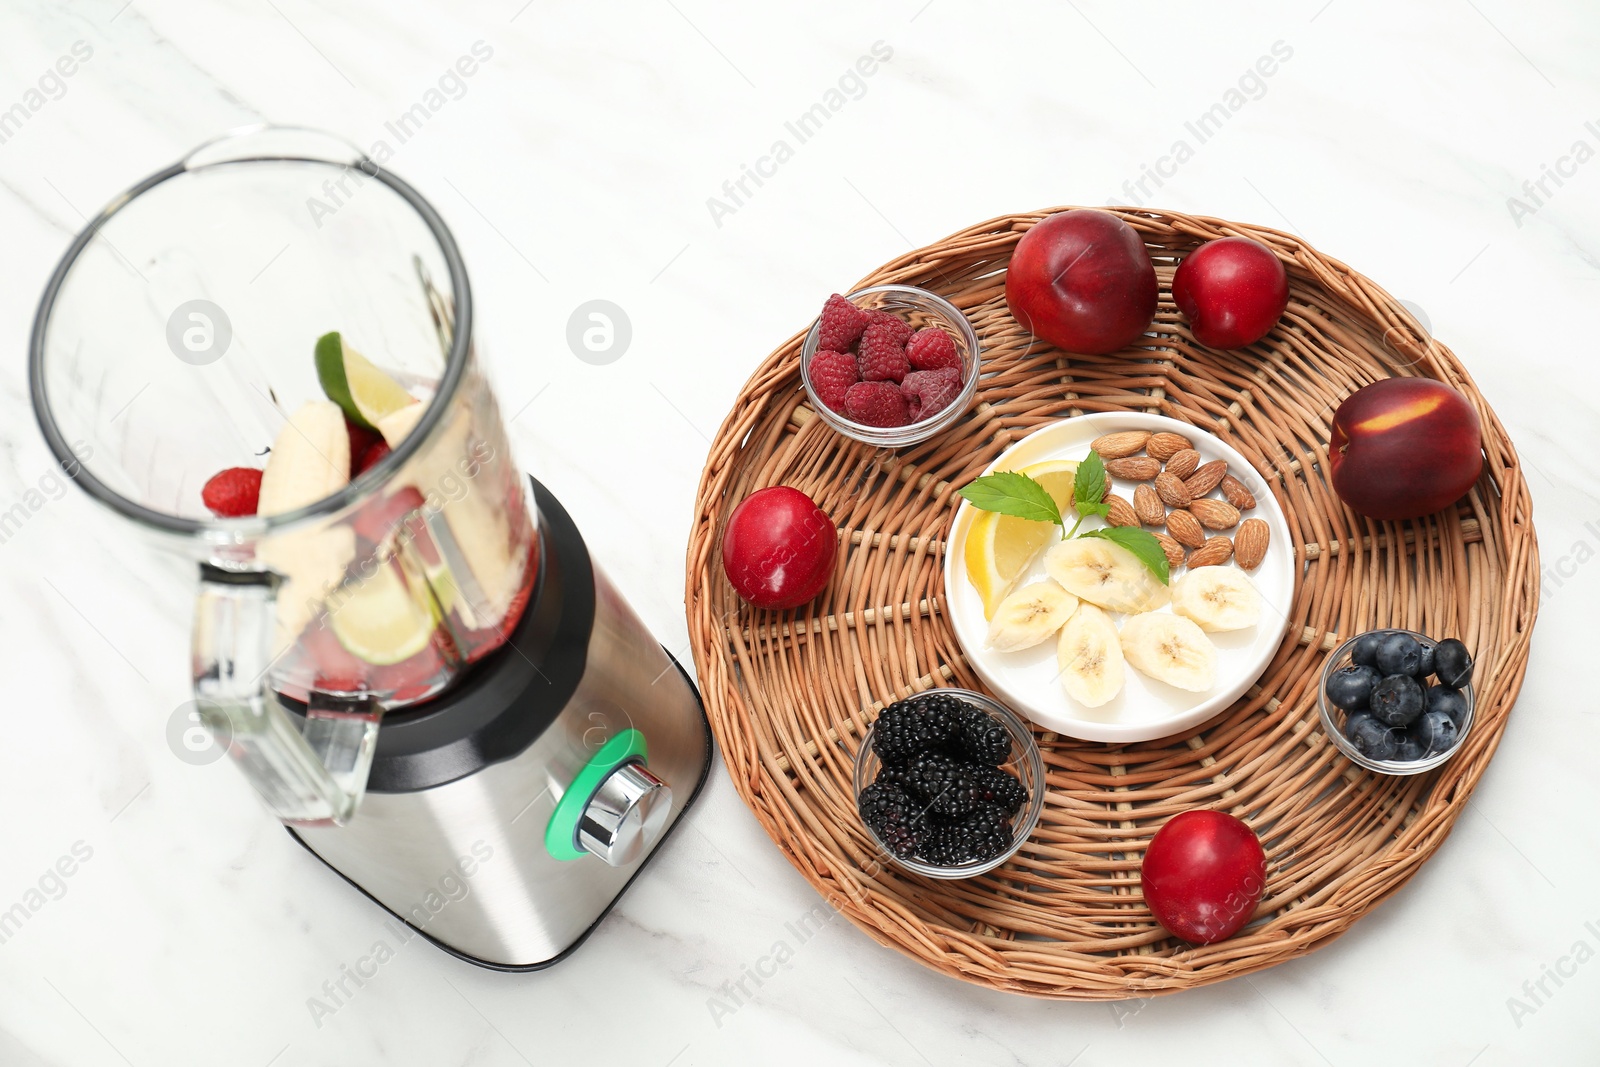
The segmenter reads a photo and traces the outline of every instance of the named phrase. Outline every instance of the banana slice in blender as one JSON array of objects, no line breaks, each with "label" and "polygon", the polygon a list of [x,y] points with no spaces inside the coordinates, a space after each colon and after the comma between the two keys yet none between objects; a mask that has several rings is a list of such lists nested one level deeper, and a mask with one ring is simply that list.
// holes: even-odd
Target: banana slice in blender
[{"label": "banana slice in blender", "polygon": [[274,441],[262,474],[257,512],[265,517],[299,509],[331,495],[348,483],[350,464],[349,440],[342,410],[335,402],[312,400],[305,403],[290,416]]},{"label": "banana slice in blender", "polygon": [[[308,401],[292,414],[275,439],[262,475],[258,513],[265,516],[294,511],[335,493],[349,482],[349,441],[342,410],[332,401]],[[257,548],[258,559],[284,577],[276,598],[277,625],[276,651],[286,648],[316,616],[328,591],[339,586],[356,551],[355,534],[347,526],[337,525],[278,533],[266,537]]]},{"label": "banana slice in blender", "polygon": [[[455,611],[469,629],[499,625],[521,588],[527,558],[516,550],[500,492],[485,483],[491,476],[493,456],[468,454],[473,451],[471,410],[462,406],[446,412],[445,422],[434,430],[435,438],[413,459],[407,469],[407,479],[438,512],[427,521],[445,564],[453,570],[451,585]],[[376,427],[393,450],[397,448],[415,428],[429,405],[417,402],[379,419]]]}]

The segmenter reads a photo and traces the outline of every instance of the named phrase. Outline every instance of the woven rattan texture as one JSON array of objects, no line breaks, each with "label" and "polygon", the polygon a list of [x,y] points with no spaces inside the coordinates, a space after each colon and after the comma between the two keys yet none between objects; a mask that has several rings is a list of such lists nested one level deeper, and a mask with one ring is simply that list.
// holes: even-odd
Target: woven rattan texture
[{"label": "woven rattan texture", "polygon": [[[827,899],[868,935],[939,971],[977,984],[1039,996],[1084,1000],[1156,995],[1250,973],[1324,946],[1406,882],[1444,840],[1494,753],[1523,678],[1538,596],[1537,550],[1525,475],[1506,433],[1456,358],[1377,285],[1287,233],[1204,217],[1131,210],[1117,212],[1141,233],[1155,261],[1163,295],[1152,329],[1139,346],[1108,357],[1066,356],[1023,332],[1004,303],[1004,273],[1016,241],[1049,211],[993,219],[894,260],[859,283],[918,285],[942,294],[969,315],[984,347],[984,378],[965,420],[925,445],[890,453],[844,439],[811,415],[799,379],[800,333],[762,362],[720,429],[702,476],[687,563],[687,619],[706,703],[734,786],[788,859]],[[988,877],[938,883],[905,873],[878,857],[852,806],[850,762],[868,724],[885,703],[936,685],[980,688],[945,619],[942,556],[961,487],[1023,434],[1065,416],[1126,409],[1163,414],[1223,437],[1249,459],[1285,509],[1302,566],[1289,634],[1255,689],[1201,728],[1156,742],[1115,746],[1038,733],[1049,776],[1043,821],[1016,857]],[[1476,654],[1477,722],[1457,757],[1430,774],[1397,779],[1355,769],[1320,734],[1315,683],[1328,651],[1350,634],[1386,625],[1461,637]],[[1329,421],[1340,399],[1366,382],[1395,374],[1437,377],[1466,393],[1482,419],[1486,466],[1481,482],[1455,510],[1411,523],[1378,523],[1354,515],[1335,496],[1326,480]],[[1196,949],[1165,935],[1142,901],[1137,877],[1144,847],[1167,817],[1191,807],[1215,807],[1245,818],[1265,842],[1269,885],[1251,926],[1230,940]],[[742,605],[723,575],[719,534],[732,507],[754,489],[782,483],[808,492],[838,523],[841,549],[834,582],[811,606],[776,615]],[[1203,241],[1230,235],[1250,236],[1276,251],[1291,275],[1291,301],[1282,322],[1258,345],[1218,353],[1194,342],[1169,298],[1175,261]]]}]

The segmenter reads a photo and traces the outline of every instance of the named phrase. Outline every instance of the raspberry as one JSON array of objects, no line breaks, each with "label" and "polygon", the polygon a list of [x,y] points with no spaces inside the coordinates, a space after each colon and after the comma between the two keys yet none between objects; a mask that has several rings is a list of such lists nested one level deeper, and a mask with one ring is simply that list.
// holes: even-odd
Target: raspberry
[{"label": "raspberry", "polygon": [[898,343],[903,347],[909,340],[913,334],[913,329],[907,322],[891,312],[879,309],[874,309],[863,312],[866,326],[879,325],[890,331]]},{"label": "raspberry", "polygon": [[[375,545],[381,542],[414,512],[423,507],[425,503],[423,496],[414,486],[404,486],[385,496],[374,494],[354,515],[351,523],[357,535],[365,541]],[[424,536],[415,542],[421,547],[428,544],[431,539]]]},{"label": "raspberry", "polygon": [[826,407],[841,414],[845,412],[845,401],[847,390],[859,380],[856,358],[847,351],[831,350],[818,350],[810,360],[809,369],[812,384],[818,398]]},{"label": "raspberry", "polygon": [[906,351],[910,365],[916,370],[934,370],[948,367],[963,370],[963,363],[950,334],[938,327],[929,327],[917,331],[906,344]]},{"label": "raspberry", "polygon": [[223,470],[207,481],[201,491],[202,503],[218,517],[239,517],[256,515],[263,471],[252,468],[235,467]]},{"label": "raspberry", "polygon": [[351,478],[360,472],[360,464],[363,457],[374,445],[384,440],[376,431],[358,425],[346,417],[345,422],[349,443],[349,451],[351,462]]},{"label": "raspberry", "polygon": [[840,352],[848,352],[861,335],[867,323],[865,314],[846,298],[836,293],[828,298],[821,313],[818,340],[818,349]]},{"label": "raspberry", "polygon": [[874,322],[867,327],[862,336],[858,351],[858,362],[861,379],[865,381],[891,381],[898,383],[904,379],[910,369],[904,345],[904,339],[887,323]]},{"label": "raspberry", "polygon": [[907,425],[910,421],[908,406],[898,387],[892,382],[882,381],[858,383],[849,387],[845,399],[845,412],[851,420],[865,425],[879,427],[895,427]]},{"label": "raspberry", "polygon": [[385,441],[380,439],[369,446],[357,459],[353,459],[352,478],[360,475],[375,465],[390,454],[391,450]]},{"label": "raspberry", "polygon": [[907,373],[901,386],[902,393],[908,404],[909,417],[912,422],[930,417],[949,406],[961,392],[962,386],[961,372],[957,369],[947,368],[928,371],[920,370]]}]

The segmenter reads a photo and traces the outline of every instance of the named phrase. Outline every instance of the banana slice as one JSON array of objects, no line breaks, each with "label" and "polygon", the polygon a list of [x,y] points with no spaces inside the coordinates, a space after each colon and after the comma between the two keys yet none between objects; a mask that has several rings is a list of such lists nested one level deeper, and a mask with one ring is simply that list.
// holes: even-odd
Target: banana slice
[{"label": "banana slice", "polygon": [[1117,631],[1107,613],[1091,603],[1082,603],[1062,630],[1056,651],[1061,682],[1070,697],[1086,707],[1098,707],[1113,699],[1121,690],[1125,681],[1124,658]]},{"label": "banana slice", "polygon": [[1171,586],[1172,612],[1194,621],[1205,632],[1219,632],[1239,630],[1254,626],[1259,620],[1261,612],[1261,597],[1251,581],[1243,572],[1233,567],[1213,566],[1189,571]]},{"label": "banana slice", "polygon": [[1125,620],[1120,637],[1121,650],[1132,667],[1149,677],[1187,691],[1204,692],[1215,684],[1217,658],[1215,647],[1198,625],[1188,618],[1166,613],[1144,613]]},{"label": "banana slice", "polygon": [[1113,542],[1099,538],[1075,538],[1054,544],[1045,554],[1045,566],[1048,574],[1069,592],[1090,603],[1111,611],[1126,613],[1140,613],[1154,610],[1165,605],[1169,598],[1168,588],[1132,552]]},{"label": "banana slice", "polygon": [[[344,487],[349,481],[349,438],[341,408],[331,401],[308,401],[292,414],[274,442],[263,472],[258,507],[260,515],[282,514],[316,502]],[[354,532],[345,525],[324,525],[272,534],[257,547],[257,558],[284,577],[276,598],[277,625],[275,654],[290,645],[321,610],[329,589],[337,588],[356,552]]]},{"label": "banana slice", "polygon": [[348,483],[350,466],[349,441],[342,409],[331,401],[308,401],[291,415],[275,440],[263,471],[257,512],[264,516],[292,511],[327,497]]},{"label": "banana slice", "polygon": [[[476,629],[499,624],[507,615],[525,577],[526,549],[512,533],[503,493],[491,486],[497,468],[492,465],[493,453],[483,454],[474,443],[473,410],[464,407],[446,412],[431,441],[406,467],[405,474],[437,514],[427,524],[436,541],[448,536],[453,545],[440,544],[455,596],[455,608],[466,626]],[[403,407],[378,420],[377,427],[391,448],[397,448],[415,429],[429,405],[418,402]],[[479,472],[470,478],[462,472],[475,469]]]},{"label": "banana slice", "polygon": [[1002,653],[1032,647],[1055,635],[1079,607],[1079,599],[1066,591],[1053,580],[1046,579],[1023,587],[1008,595],[998,606],[988,629],[987,646]]}]

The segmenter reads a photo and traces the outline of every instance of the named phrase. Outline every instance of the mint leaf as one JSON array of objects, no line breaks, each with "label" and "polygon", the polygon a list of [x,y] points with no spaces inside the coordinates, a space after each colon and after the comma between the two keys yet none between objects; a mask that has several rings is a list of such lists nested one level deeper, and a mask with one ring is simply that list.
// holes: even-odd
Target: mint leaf
[{"label": "mint leaf", "polygon": [[1134,527],[1106,527],[1084,532],[1081,537],[1098,537],[1114,542],[1134,553],[1159,579],[1164,584],[1170,584],[1170,572],[1168,559],[1160,544],[1150,532]]},{"label": "mint leaf", "polygon": [[1076,470],[1074,482],[1074,509],[1081,515],[1093,513],[1104,515],[1105,511],[1095,512],[1085,511],[1085,505],[1100,505],[1105,495],[1107,486],[1104,464],[1097,452],[1091,450],[1085,460],[1080,462]]},{"label": "mint leaf", "polygon": [[1075,510],[1082,516],[1090,516],[1109,517],[1109,503],[1080,503],[1075,506]]},{"label": "mint leaf", "polygon": [[1042,521],[1060,525],[1062,520],[1055,502],[1041,484],[1030,477],[1016,472],[997,472],[977,479],[958,491],[959,495],[981,510],[996,512],[1032,521]]}]

